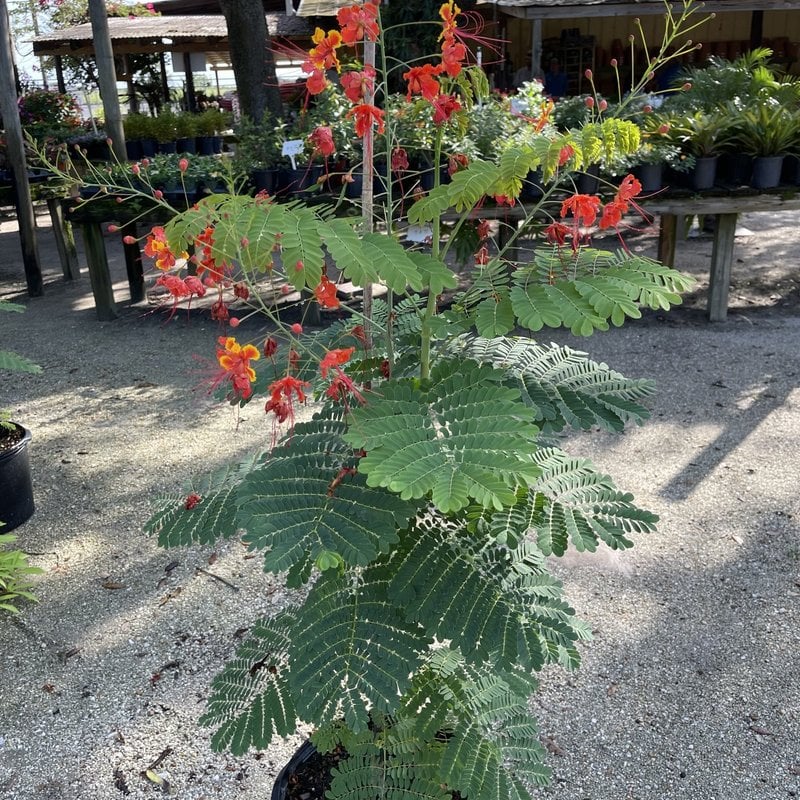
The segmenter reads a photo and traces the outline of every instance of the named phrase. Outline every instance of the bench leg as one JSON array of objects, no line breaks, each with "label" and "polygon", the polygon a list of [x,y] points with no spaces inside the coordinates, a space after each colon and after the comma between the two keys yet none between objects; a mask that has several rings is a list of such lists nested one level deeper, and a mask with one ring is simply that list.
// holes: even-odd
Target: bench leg
[{"label": "bench leg", "polygon": [[[128,244],[123,241],[123,248],[131,299],[132,304],[140,302],[145,298],[145,287],[144,283],[141,248],[138,241]],[[131,236],[136,240],[137,233],[135,221],[121,225],[120,232],[123,238]]]},{"label": "bench leg", "polygon": [[673,214],[662,214],[660,218],[660,227],[658,249],[658,261],[666,266],[673,267],[675,258],[675,251],[677,231],[677,216]]},{"label": "bench leg", "polygon": [[709,297],[707,313],[711,322],[724,321],[727,315],[728,299],[732,265],[737,217],[736,213],[717,214],[713,244],[710,273]]},{"label": "bench leg", "polygon": [[97,223],[88,223],[81,225],[92,290],[94,297],[97,316],[100,321],[110,321],[118,318],[118,312],[114,301],[113,288],[110,275],[101,225]]},{"label": "bench leg", "polygon": [[52,225],[53,232],[65,280],[73,280],[79,277],[78,259],[72,231],[71,223],[64,219],[63,209],[60,200],[55,198],[49,198],[47,203]]}]

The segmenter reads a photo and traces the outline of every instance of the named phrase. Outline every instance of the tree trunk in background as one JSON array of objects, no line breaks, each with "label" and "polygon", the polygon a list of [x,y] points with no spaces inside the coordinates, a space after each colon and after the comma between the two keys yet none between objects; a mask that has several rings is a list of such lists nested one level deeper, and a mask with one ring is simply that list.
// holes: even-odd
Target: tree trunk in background
[{"label": "tree trunk in background", "polygon": [[254,121],[259,122],[267,110],[275,117],[283,115],[269,33],[264,12],[263,0],[219,0],[227,24],[231,61],[237,86],[241,111]]}]

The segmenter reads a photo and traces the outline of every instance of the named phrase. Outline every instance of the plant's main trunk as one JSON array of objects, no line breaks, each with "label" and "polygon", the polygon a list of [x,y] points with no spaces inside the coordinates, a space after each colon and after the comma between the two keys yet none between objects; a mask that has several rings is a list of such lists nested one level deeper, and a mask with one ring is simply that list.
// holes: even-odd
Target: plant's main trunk
[{"label": "plant's main trunk", "polygon": [[234,72],[242,113],[258,123],[267,111],[276,118],[282,115],[282,109],[270,39],[262,0],[220,0],[220,5],[226,20],[232,68]]}]

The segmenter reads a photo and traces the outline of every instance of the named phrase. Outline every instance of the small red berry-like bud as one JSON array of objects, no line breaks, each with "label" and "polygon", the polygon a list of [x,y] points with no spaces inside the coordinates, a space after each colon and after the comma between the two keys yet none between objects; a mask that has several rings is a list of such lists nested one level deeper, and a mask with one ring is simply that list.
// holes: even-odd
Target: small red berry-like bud
[{"label": "small red berry-like bud", "polygon": [[229,326],[234,327],[234,328],[239,326],[240,322],[239,318],[235,317],[231,317],[228,321]]},{"label": "small red berry-like bud", "polygon": [[668,133],[670,129],[670,125],[667,123],[663,123],[657,130],[658,133],[663,135],[664,134]]},{"label": "small red berry-like bud", "polygon": [[235,282],[233,286],[234,295],[238,298],[246,300],[249,298],[249,289],[245,282]]},{"label": "small red berry-like bud", "polygon": [[302,334],[303,330],[303,329],[302,325],[298,323],[295,323],[290,326],[290,330],[294,333],[298,335]]},{"label": "small red berry-like bud", "polygon": [[692,84],[689,82],[685,82],[681,88],[682,91],[688,91],[692,89]]},{"label": "small red berry-like bud", "polygon": [[178,163],[179,169],[183,174],[187,171],[189,166],[189,161],[185,158],[181,158]]},{"label": "small red berry-like bud", "polygon": [[594,108],[595,102],[593,97],[587,97],[585,100],[585,104],[587,108]]},{"label": "small red berry-like bud", "polygon": [[643,112],[647,114],[652,113],[653,109],[653,107],[652,106],[648,104],[643,107]]},{"label": "small red berry-like bud", "polygon": [[584,73],[585,76],[587,80],[592,80],[593,74],[592,70],[587,68]]},{"label": "small red berry-like bud", "polygon": [[304,263],[301,259],[296,262],[295,268],[298,272],[303,270],[304,268]]},{"label": "small red berry-like bud", "polygon": [[163,197],[163,193],[161,190],[157,189],[155,190],[154,191],[154,197],[157,199],[162,199]]},{"label": "small red berry-like bud", "polygon": [[137,239],[134,237],[130,235],[126,235],[123,239],[124,244],[131,245],[136,243]]},{"label": "small red berry-like bud", "polygon": [[113,140],[109,137],[106,138],[106,143],[109,147],[113,145]]},{"label": "small red berry-like bud", "polygon": [[278,349],[278,343],[273,337],[268,337],[264,343],[264,356],[268,358],[272,357]]},{"label": "small red berry-like bud", "polygon": [[605,99],[601,99],[598,105],[600,111],[604,111],[607,109],[608,105],[607,101]]},{"label": "small red berry-like bud", "polygon": [[147,168],[150,164],[150,160],[148,158],[144,158],[141,163],[143,167]]},{"label": "small red berry-like bud", "polygon": [[291,287],[287,284],[283,284],[280,288],[281,293],[284,295],[288,295],[291,291]]},{"label": "small red berry-like bud", "polygon": [[242,237],[240,241],[240,246],[243,248],[247,248],[249,245],[249,239],[246,237]]},{"label": "small red berry-like bud", "polygon": [[117,232],[120,228],[116,225],[114,224],[109,224],[107,228],[107,229],[109,233],[113,233]]},{"label": "small red berry-like bud", "polygon": [[115,199],[116,203],[121,204],[123,201],[124,203],[124,198],[117,196]]},{"label": "small red berry-like bud", "polygon": [[618,62],[616,58],[612,58],[610,64],[611,67],[615,69],[618,67]]},{"label": "small red berry-like bud", "polygon": [[201,501],[202,499],[200,495],[192,491],[187,497],[185,501],[184,506],[186,510],[190,510],[197,506]]},{"label": "small red berry-like bud", "polygon": [[141,170],[139,165],[140,164],[136,163],[131,166],[131,170],[133,174],[138,176],[139,175]]}]

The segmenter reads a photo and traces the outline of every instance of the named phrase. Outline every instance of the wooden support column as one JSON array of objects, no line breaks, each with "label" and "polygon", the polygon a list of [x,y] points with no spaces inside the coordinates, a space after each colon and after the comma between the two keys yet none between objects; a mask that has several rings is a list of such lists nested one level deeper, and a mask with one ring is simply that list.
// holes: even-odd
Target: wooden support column
[{"label": "wooden support column", "polygon": [[129,113],[138,113],[139,109],[138,99],[133,78],[133,72],[131,67],[129,54],[125,53],[123,56],[128,96]]},{"label": "wooden support column", "polygon": [[729,289],[732,266],[736,225],[738,215],[734,213],[716,214],[716,221],[711,260],[708,311],[709,320],[713,322],[724,321],[727,316],[727,312]]},{"label": "wooden support column", "polygon": [[65,281],[79,278],[79,268],[77,255],[71,223],[64,218],[61,200],[56,198],[48,198],[47,204],[51,220],[53,232]]},{"label": "wooden support column", "polygon": [[81,225],[88,267],[97,316],[100,321],[112,321],[119,316],[114,300],[113,287],[110,276],[103,235],[100,223],[87,223]]},{"label": "wooden support column", "polygon": [[197,109],[197,102],[192,69],[191,56],[191,52],[183,52],[183,58],[186,80],[186,107],[188,112],[195,112]]},{"label": "wooden support column", "polygon": [[0,115],[4,119],[8,161],[12,169],[12,178],[22,251],[22,256],[28,292],[31,297],[43,295],[43,284],[37,244],[35,219],[28,177],[23,137],[17,104],[17,94],[14,83],[14,63],[11,45],[7,0],[0,0]]},{"label": "wooden support column", "polygon": [[170,95],[169,88],[166,65],[165,56],[163,52],[159,52],[159,59],[161,83],[162,95],[164,103],[168,103],[170,99]]},{"label": "wooden support column", "polygon": [[130,236],[137,238],[136,222],[129,222],[121,226],[120,233],[123,238],[123,245],[126,268],[130,291],[131,303],[141,302],[145,296],[145,290],[141,250],[138,240],[129,244],[124,241],[125,237]]},{"label": "wooden support column", "polygon": [[531,43],[531,73],[533,77],[539,78],[543,78],[542,57],[542,21],[539,17],[532,20]]},{"label": "wooden support column", "polygon": [[660,232],[658,246],[658,261],[667,266],[674,267],[675,252],[677,229],[677,216],[674,214],[662,213],[660,219]]},{"label": "wooden support column", "polygon": [[56,75],[57,87],[59,92],[63,94],[67,92],[63,71],[63,60],[61,55],[54,55],[54,63]]}]

